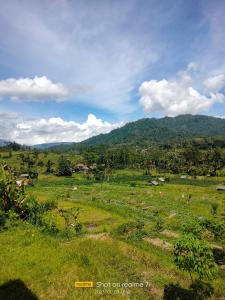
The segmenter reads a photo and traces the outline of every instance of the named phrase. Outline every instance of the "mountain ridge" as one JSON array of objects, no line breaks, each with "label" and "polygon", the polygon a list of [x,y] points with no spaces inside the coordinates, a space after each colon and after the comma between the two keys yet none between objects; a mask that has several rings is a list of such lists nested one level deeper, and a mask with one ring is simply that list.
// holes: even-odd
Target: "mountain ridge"
[{"label": "mountain ridge", "polygon": [[225,139],[225,119],[203,115],[181,115],[174,117],[164,117],[159,119],[155,118],[143,118],[136,121],[130,122],[119,128],[115,129],[108,133],[97,135],[78,143],[74,143],[68,146],[60,146],[57,148],[72,149],[81,146],[98,146],[102,144],[106,146],[121,145],[121,144],[145,146],[150,143],[162,143],[179,142],[185,140],[196,138],[208,138],[212,137]]},{"label": "mountain ridge", "polygon": [[[144,118],[127,123],[123,126],[115,129],[108,133],[104,134],[100,134],[89,138],[81,142],[58,142],[39,144],[30,147],[42,150],[47,149],[59,149],[71,150],[81,146],[88,147],[93,147],[101,145],[109,146],[126,144],[127,145],[147,146],[150,143],[165,143],[178,142],[195,138],[220,138],[225,139],[225,119],[221,118],[204,115],[192,115],[181,115],[174,117],[152,118]],[[0,148],[10,142],[8,141],[0,139]]]}]

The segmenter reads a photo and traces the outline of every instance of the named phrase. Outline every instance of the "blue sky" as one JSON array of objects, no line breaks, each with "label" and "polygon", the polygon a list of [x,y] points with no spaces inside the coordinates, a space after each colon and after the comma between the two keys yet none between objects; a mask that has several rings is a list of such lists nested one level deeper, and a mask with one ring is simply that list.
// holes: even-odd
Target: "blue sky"
[{"label": "blue sky", "polygon": [[13,0],[11,1],[1,1],[0,20],[0,138],[5,138],[28,144],[61,141],[79,141],[94,135],[107,132],[127,122],[144,117],[174,116],[186,113],[211,115],[225,117],[225,0],[188,0],[173,0],[159,1],[149,0],[125,1],[110,0],[84,1],[55,0],[49,1]]}]

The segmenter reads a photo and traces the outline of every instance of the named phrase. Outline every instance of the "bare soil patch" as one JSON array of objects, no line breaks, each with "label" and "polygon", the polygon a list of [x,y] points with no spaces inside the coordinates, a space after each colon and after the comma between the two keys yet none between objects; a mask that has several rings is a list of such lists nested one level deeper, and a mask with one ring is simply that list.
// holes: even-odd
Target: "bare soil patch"
[{"label": "bare soil patch", "polygon": [[145,241],[157,247],[160,247],[161,249],[168,250],[172,250],[173,246],[169,242],[162,240],[159,238],[151,238],[147,237],[143,239],[145,240]]}]

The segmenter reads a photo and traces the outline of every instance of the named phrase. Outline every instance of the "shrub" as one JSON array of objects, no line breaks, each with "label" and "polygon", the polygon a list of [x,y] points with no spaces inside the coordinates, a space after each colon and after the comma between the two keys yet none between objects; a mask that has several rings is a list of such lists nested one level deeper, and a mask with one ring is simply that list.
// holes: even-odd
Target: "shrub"
[{"label": "shrub", "polygon": [[78,223],[74,226],[76,234],[79,235],[81,234],[82,230],[83,227],[81,223]]},{"label": "shrub", "polygon": [[64,157],[65,156],[60,156],[58,161],[58,165],[57,174],[59,176],[72,176],[72,173],[71,162]]},{"label": "shrub", "polygon": [[117,234],[125,238],[126,239],[138,239],[138,240],[142,239],[145,234],[144,227],[144,223],[139,220],[137,221],[125,223],[119,226],[116,231]]},{"label": "shrub", "polygon": [[182,229],[183,233],[188,234],[193,234],[195,237],[200,238],[202,237],[202,226],[199,224],[200,223],[194,220],[189,220],[187,221],[182,225]]},{"label": "shrub", "polygon": [[19,225],[18,224],[19,219],[19,215],[14,211],[13,210],[9,210],[7,214],[8,218],[10,222],[10,225],[15,226]]},{"label": "shrub", "polygon": [[217,215],[219,204],[217,203],[212,203],[211,206],[211,211],[212,215]]},{"label": "shrub", "polygon": [[207,219],[202,221],[202,225],[211,232],[213,233],[215,239],[218,240],[224,240],[225,238],[225,222],[223,220],[215,219],[211,220]]},{"label": "shrub", "polygon": [[3,228],[4,228],[6,221],[6,217],[5,213],[1,210],[0,211],[0,231],[2,227]]},{"label": "shrub", "polygon": [[59,231],[59,230],[56,225],[53,221],[48,222],[44,221],[42,221],[41,226],[41,228],[42,232],[53,235],[56,235]]},{"label": "shrub", "polygon": [[217,268],[211,248],[209,244],[203,240],[196,239],[192,234],[187,234],[180,238],[177,242],[174,247],[174,261],[177,267],[185,271],[189,272],[191,278],[192,280],[192,272],[198,275],[199,279],[206,278],[210,279],[214,277],[217,271]]}]

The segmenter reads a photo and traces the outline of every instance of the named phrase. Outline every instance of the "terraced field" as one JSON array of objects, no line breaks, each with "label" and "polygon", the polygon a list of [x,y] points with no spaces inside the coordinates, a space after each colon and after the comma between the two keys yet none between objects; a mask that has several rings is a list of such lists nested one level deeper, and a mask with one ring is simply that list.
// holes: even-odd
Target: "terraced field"
[{"label": "terraced field", "polygon": [[[59,234],[43,233],[40,228],[29,223],[16,220],[7,226],[0,234],[1,251],[0,262],[1,267],[0,276],[0,285],[6,284],[0,290],[0,298],[10,294],[12,299],[73,299],[162,299],[165,285],[171,283],[177,283],[185,289],[191,284],[188,274],[177,269],[173,261],[172,251],[174,242],[181,236],[182,223],[195,218],[212,218],[211,209],[211,203],[219,203],[218,215],[224,216],[225,193],[216,191],[216,185],[223,182],[224,178],[208,178],[182,179],[178,176],[169,175],[169,181],[159,186],[150,186],[147,177],[142,175],[141,171],[121,170],[114,173],[109,182],[99,183],[87,179],[85,175],[75,174],[71,177],[57,177],[53,175],[40,175],[36,186],[26,188],[27,193],[36,197],[39,202],[56,201],[56,207],[45,214],[46,221],[55,224],[59,230]],[[60,209],[69,210],[79,208],[79,222],[83,225],[80,235],[64,234],[65,220],[59,213]],[[225,273],[221,264],[218,276],[211,283],[215,289],[214,299],[223,299],[225,287]],[[124,231],[124,226],[133,222],[142,222],[144,235],[139,235],[135,232]],[[94,281],[94,288],[75,288],[74,281]],[[220,249],[225,245],[219,240],[214,240],[207,235],[208,242]],[[124,284],[118,288],[116,284]]]}]

